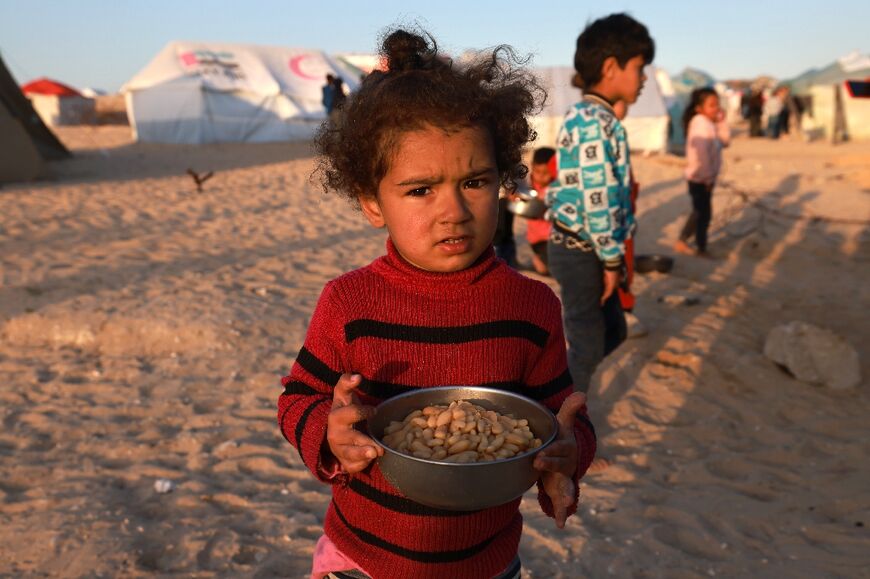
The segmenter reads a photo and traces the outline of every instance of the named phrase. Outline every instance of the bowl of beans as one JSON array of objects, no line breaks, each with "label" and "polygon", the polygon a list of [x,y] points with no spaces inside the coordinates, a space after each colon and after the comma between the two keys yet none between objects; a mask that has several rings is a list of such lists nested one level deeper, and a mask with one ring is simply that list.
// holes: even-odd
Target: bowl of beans
[{"label": "bowl of beans", "polygon": [[380,468],[386,479],[408,498],[430,507],[460,511],[477,510],[507,503],[518,498],[536,482],[541,474],[533,468],[534,455],[555,440],[559,426],[552,411],[539,403],[516,393],[482,387],[449,386],[418,389],[391,398],[378,405],[376,415],[367,421],[368,434],[385,450],[383,456],[378,459]]}]

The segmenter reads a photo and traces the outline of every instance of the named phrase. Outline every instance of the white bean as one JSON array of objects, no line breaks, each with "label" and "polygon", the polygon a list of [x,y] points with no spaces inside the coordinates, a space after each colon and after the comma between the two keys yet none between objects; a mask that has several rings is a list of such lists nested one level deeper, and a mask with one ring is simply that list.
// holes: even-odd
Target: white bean
[{"label": "white bean", "polygon": [[481,461],[492,461],[511,457],[526,450],[541,447],[542,440],[535,438],[526,419],[516,419],[511,415],[504,415],[463,400],[456,400],[447,405],[433,405],[411,412],[401,421],[392,421],[384,430],[382,440],[387,446],[401,452],[425,459],[463,463]]}]

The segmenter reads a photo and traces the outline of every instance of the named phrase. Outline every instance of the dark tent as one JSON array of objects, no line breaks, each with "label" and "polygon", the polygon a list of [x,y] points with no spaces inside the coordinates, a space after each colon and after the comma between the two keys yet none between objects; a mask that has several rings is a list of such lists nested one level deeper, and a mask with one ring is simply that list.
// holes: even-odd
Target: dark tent
[{"label": "dark tent", "polygon": [[33,179],[39,175],[44,161],[68,158],[70,153],[50,130],[43,123],[0,58],[0,183]]}]

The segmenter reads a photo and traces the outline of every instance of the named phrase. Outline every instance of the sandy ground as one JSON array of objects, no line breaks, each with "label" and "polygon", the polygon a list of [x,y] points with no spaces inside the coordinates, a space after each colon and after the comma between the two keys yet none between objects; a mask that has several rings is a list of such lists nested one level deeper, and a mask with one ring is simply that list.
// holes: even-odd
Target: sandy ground
[{"label": "sandy ground", "polygon": [[[384,237],[340,200],[322,196],[308,181],[313,162],[307,145],[146,146],[132,143],[126,126],[60,130],[76,158],[52,166],[53,175],[41,182],[3,186],[0,196],[0,576],[31,577],[138,577],[142,576],[229,577],[305,577],[329,497],[329,488],[314,481],[275,426],[279,382],[300,349],[306,324],[324,282],[383,253]],[[671,274],[638,277],[638,314],[651,333],[626,343],[600,367],[590,397],[602,451],[614,466],[584,480],[582,509],[563,532],[542,516],[532,498],[522,503],[527,525],[521,546],[525,577],[870,577],[870,403],[865,378],[870,375],[870,145],[737,140],[730,150],[715,201],[713,260],[679,257]],[[832,329],[858,348],[865,383],[851,391],[834,391],[796,381],[762,356],[763,340],[772,325],[798,319]],[[639,253],[668,253],[688,205],[678,157],[634,158],[641,189]],[[199,194],[185,170],[216,171]],[[672,306],[659,298],[689,293],[701,298],[697,305]],[[159,495],[153,487],[158,478],[173,481],[174,491]],[[520,260],[530,262],[529,248],[521,243]]]}]

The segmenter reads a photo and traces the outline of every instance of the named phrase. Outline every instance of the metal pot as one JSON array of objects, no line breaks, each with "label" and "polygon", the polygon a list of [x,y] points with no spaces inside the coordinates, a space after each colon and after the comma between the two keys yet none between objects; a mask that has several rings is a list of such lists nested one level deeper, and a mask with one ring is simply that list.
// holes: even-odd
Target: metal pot
[{"label": "metal pot", "polygon": [[[449,386],[413,390],[382,402],[377,408],[377,414],[366,422],[369,434],[386,452],[377,460],[383,474],[403,495],[421,504],[442,509],[463,511],[483,509],[507,503],[521,496],[538,480],[540,473],[533,468],[534,456],[541,450],[553,442],[558,432],[558,424],[554,415],[549,409],[537,402],[518,394],[484,387]],[[487,462],[458,464],[417,458],[391,449],[381,441],[384,430],[392,421],[402,421],[410,412],[435,404],[446,405],[455,400],[465,400],[490,410],[528,420],[530,429],[543,442],[542,446],[511,458]]]},{"label": "metal pot", "polygon": [[516,199],[508,203],[507,208],[513,214],[521,217],[533,219],[539,219],[543,218],[546,212],[547,208],[546,204],[540,199],[536,197],[531,197],[521,196]]}]

